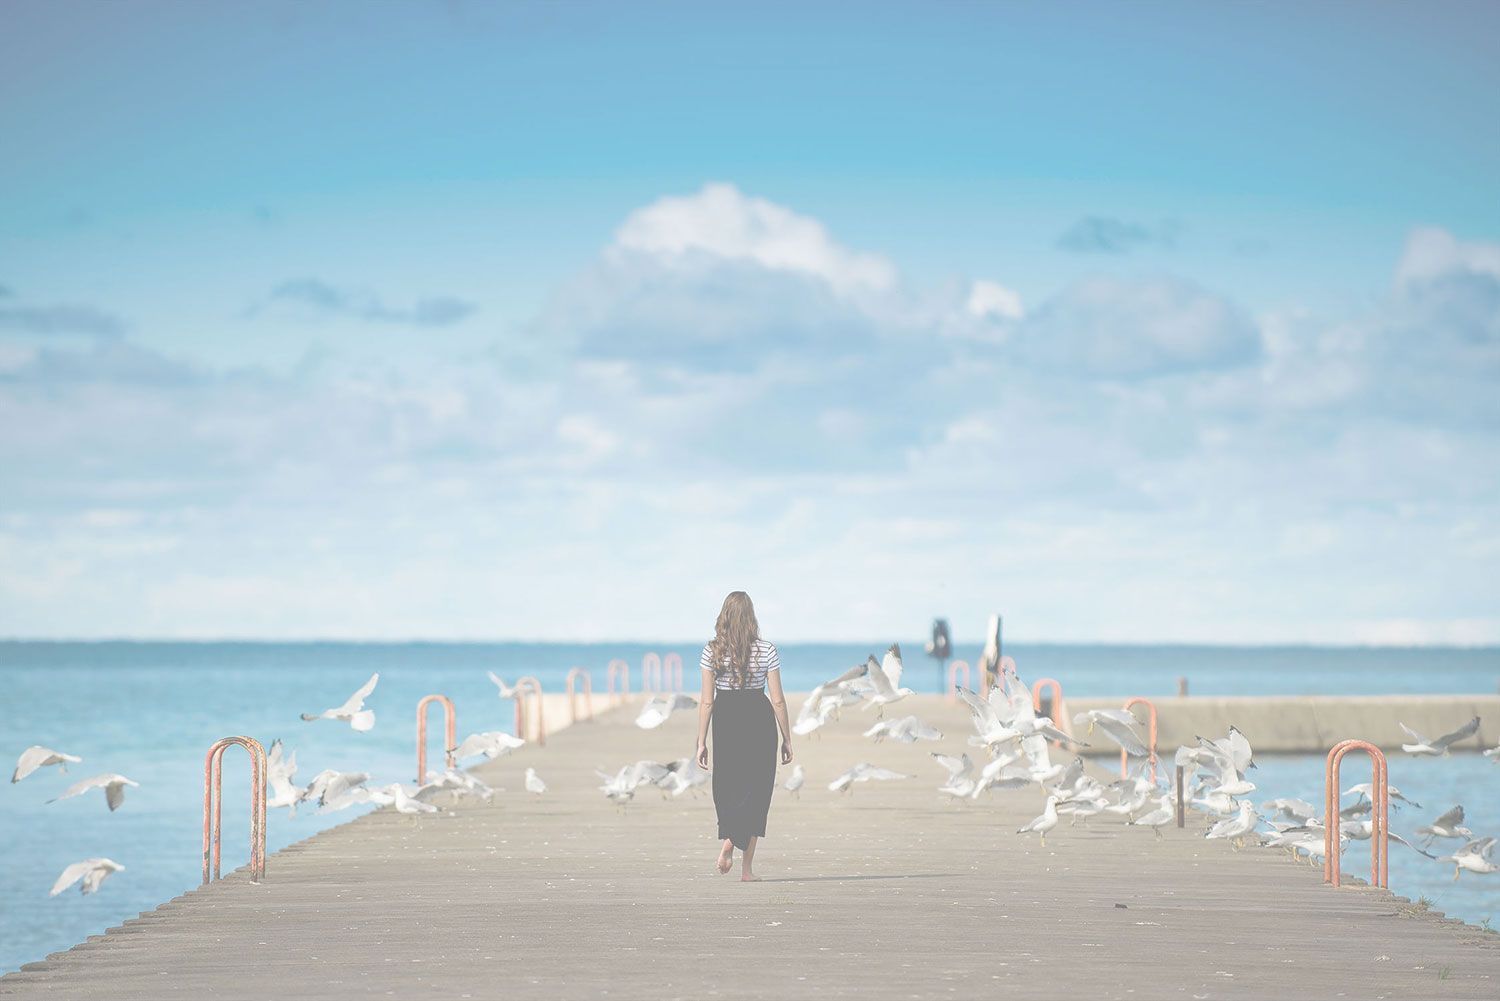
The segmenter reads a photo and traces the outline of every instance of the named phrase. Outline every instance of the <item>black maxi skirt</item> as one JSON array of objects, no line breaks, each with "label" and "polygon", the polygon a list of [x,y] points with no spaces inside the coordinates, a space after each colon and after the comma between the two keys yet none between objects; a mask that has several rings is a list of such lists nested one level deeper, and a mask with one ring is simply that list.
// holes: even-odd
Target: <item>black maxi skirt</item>
[{"label": "black maxi skirt", "polygon": [[778,728],[773,710],[762,688],[715,691],[711,720],[713,740],[712,787],[718,822],[718,838],[731,840],[736,848],[743,850],[751,837],[764,836],[768,811],[774,789],[778,754]]}]

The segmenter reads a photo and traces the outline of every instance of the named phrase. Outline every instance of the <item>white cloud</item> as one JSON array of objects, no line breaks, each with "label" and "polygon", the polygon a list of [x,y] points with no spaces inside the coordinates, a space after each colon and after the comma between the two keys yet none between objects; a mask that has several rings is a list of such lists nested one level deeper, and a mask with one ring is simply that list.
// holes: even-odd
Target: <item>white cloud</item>
[{"label": "white cloud", "polygon": [[972,283],[966,306],[969,313],[980,318],[994,317],[1003,320],[1020,320],[1024,313],[1020,297],[1018,293],[998,283],[987,280],[977,280]]},{"label": "white cloud", "polygon": [[1395,272],[1396,285],[1403,286],[1462,273],[1481,274],[1500,279],[1500,245],[1488,243],[1460,241],[1449,231],[1436,227],[1419,227],[1410,232]]},{"label": "white cloud", "polygon": [[774,271],[786,271],[818,277],[839,292],[888,290],[896,283],[894,265],[878,255],[858,253],[837,244],[820,222],[764,199],[746,196],[731,184],[712,183],[690,196],[668,196],[632,213],[615,234],[615,247],[670,259],[702,254],[727,260],[749,262]]}]

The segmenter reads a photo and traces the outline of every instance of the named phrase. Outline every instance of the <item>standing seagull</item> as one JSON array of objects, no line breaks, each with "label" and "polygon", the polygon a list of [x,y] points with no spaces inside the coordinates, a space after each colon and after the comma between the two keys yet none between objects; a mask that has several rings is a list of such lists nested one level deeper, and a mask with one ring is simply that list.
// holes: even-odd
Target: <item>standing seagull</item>
[{"label": "standing seagull", "polygon": [[538,775],[534,767],[528,767],[525,772],[524,784],[527,791],[538,795],[545,793],[547,788],[545,783]]},{"label": "standing seagull", "polygon": [[125,867],[107,858],[90,858],[72,864],[65,868],[54,884],[49,895],[56,896],[82,879],[81,892],[86,895],[95,892],[106,878],[114,872],[123,871]]},{"label": "standing seagull", "polygon": [[1059,798],[1055,795],[1049,795],[1046,801],[1043,814],[1029,822],[1017,830],[1018,834],[1034,832],[1039,833],[1041,846],[1045,848],[1045,837],[1046,833],[1056,827],[1058,823],[1057,803]]},{"label": "standing seagull", "polygon": [[355,731],[365,732],[373,728],[375,720],[375,711],[363,709],[364,700],[370,696],[379,681],[379,672],[370,677],[367,682],[341,705],[316,714],[301,714],[303,721],[312,721],[320,719],[331,719],[347,721]]},{"label": "standing seagull", "polygon": [[116,811],[123,802],[124,786],[139,787],[138,783],[118,774],[103,774],[76,782],[56,798],[47,801],[50,803],[80,795],[94,788],[103,788],[110,812]]},{"label": "standing seagull", "polygon": [[67,773],[66,763],[81,763],[81,757],[63,753],[38,745],[33,745],[22,751],[10,782],[17,783],[41,767],[57,765],[62,773]]},{"label": "standing seagull", "polygon": [[794,796],[798,796],[800,790],[805,783],[805,773],[802,765],[799,761],[794,766],[790,775],[784,784],[784,788]]},{"label": "standing seagull", "polygon": [[1402,744],[1402,750],[1409,754],[1435,756],[1448,756],[1451,745],[1477,733],[1480,723],[1480,718],[1476,716],[1460,728],[1435,739],[1430,739],[1398,721],[1400,727],[1414,743]]}]

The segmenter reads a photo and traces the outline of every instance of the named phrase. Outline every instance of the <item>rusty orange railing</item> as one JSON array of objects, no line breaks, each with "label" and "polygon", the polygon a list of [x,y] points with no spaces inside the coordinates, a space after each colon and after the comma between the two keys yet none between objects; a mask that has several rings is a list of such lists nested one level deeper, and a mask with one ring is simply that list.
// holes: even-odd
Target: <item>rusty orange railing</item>
[{"label": "rusty orange railing", "polygon": [[1388,889],[1389,823],[1389,789],[1387,763],[1384,753],[1372,742],[1356,739],[1345,739],[1330,750],[1325,763],[1325,847],[1324,882],[1339,888],[1341,873],[1339,852],[1340,802],[1340,770],[1342,758],[1350,751],[1364,750],[1370,758],[1372,763],[1371,801],[1371,885]]},{"label": "rusty orange railing", "polygon": [[[627,661],[618,658],[610,661],[607,668],[608,692],[613,703],[624,697],[628,697],[630,693],[630,667]],[[617,677],[620,683],[617,691]]]},{"label": "rusty orange railing", "polygon": [[[1054,726],[1071,737],[1072,733],[1071,721],[1067,715],[1060,682],[1051,678],[1043,678],[1036,681],[1032,687],[1032,691],[1034,711],[1040,713],[1042,705],[1042,692],[1044,688],[1050,689],[1050,713]],[[1054,746],[1060,746],[1060,742],[1053,741]],[[1004,670],[1004,657],[1000,665]]]},{"label": "rusty orange railing", "polygon": [[963,687],[972,689],[971,680],[971,671],[968,662],[961,660],[955,660],[950,663],[947,670],[947,678],[946,701],[950,702],[956,702],[956,683],[958,672],[961,667],[964,680]]},{"label": "rusty orange railing", "polygon": [[[1145,705],[1148,710],[1148,742],[1151,780],[1154,786],[1157,780],[1157,746],[1158,716],[1156,707],[1149,699],[1142,697],[1132,697],[1125,702],[1123,707],[1127,712],[1137,705]],[[1121,747],[1121,777],[1125,778],[1128,774],[1127,752]]]},{"label": "rusty orange railing", "polygon": [[577,706],[577,679],[581,677],[583,682],[583,693],[586,712],[586,719],[592,719],[593,714],[592,703],[592,686],[590,672],[582,666],[571,668],[566,677],[566,684],[570,714],[570,722],[575,723],[579,721]]},{"label": "rusty orange railing", "polygon": [[641,668],[641,688],[643,693],[658,693],[662,691],[663,673],[663,667],[661,658],[656,652],[648,652],[643,656]]},{"label": "rusty orange railing", "polygon": [[447,769],[455,768],[456,761],[451,749],[457,747],[456,732],[456,710],[452,701],[447,696],[440,694],[429,694],[421,699],[417,705],[416,731],[417,753],[417,776],[416,780],[419,785],[426,781],[427,708],[435,702],[443,707],[445,741],[443,745],[446,754],[445,761]]},{"label": "rusty orange railing", "polygon": [[251,817],[249,873],[252,882],[259,882],[265,875],[266,820],[266,754],[262,745],[252,737],[232,736],[218,740],[210,747],[205,758],[202,880],[205,884],[220,877],[222,782],[222,755],[231,746],[238,745],[245,748],[251,759]]},{"label": "rusty orange railing", "polygon": [[683,691],[683,662],[680,655],[674,652],[665,654],[662,661],[665,684],[671,686],[668,690],[675,693]]},{"label": "rusty orange railing", "polygon": [[[514,686],[516,707],[515,735],[521,739],[534,740],[539,746],[546,746],[545,718],[541,683],[533,676],[527,676],[518,680]],[[534,715],[536,726],[534,738],[530,733],[529,719],[533,714],[529,713],[527,707],[532,703],[533,695],[535,707]]]}]

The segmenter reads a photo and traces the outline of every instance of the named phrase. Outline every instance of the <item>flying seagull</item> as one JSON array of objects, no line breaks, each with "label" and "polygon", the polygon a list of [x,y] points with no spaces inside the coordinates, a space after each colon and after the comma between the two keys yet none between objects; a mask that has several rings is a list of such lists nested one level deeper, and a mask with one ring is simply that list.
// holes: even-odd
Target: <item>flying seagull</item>
[{"label": "flying seagull", "polygon": [[1439,858],[1438,861],[1451,862],[1455,865],[1454,879],[1456,882],[1462,871],[1466,870],[1479,874],[1487,874],[1500,871],[1500,865],[1493,860],[1493,851],[1497,840],[1494,836],[1470,841],[1452,855]]},{"label": "flying seagull", "polygon": [[50,896],[56,896],[82,879],[81,890],[82,894],[87,895],[97,891],[104,880],[114,872],[124,871],[125,867],[107,858],[89,858],[69,865],[61,873],[50,891]]},{"label": "flying seagull", "polygon": [[57,765],[62,773],[67,773],[66,763],[81,763],[81,757],[63,753],[38,745],[32,745],[24,750],[19,757],[11,781],[17,783],[42,767]]},{"label": "flying seagull", "polygon": [[118,774],[111,774],[98,775],[75,783],[58,796],[48,801],[49,803],[78,796],[94,788],[103,788],[109,811],[114,812],[123,802],[125,786],[140,787],[138,783]]},{"label": "flying seagull", "polygon": [[1412,755],[1447,756],[1451,745],[1477,733],[1480,723],[1480,718],[1476,716],[1460,728],[1435,739],[1430,739],[1398,721],[1400,727],[1413,742],[1409,744],[1402,744],[1402,750]]},{"label": "flying seagull", "polygon": [[1075,725],[1088,724],[1087,734],[1092,734],[1096,727],[1100,730],[1111,740],[1122,747],[1129,756],[1145,757],[1149,755],[1149,751],[1136,729],[1136,720],[1128,710],[1118,709],[1098,709],[1076,714],[1073,721]]},{"label": "flying seagull", "polygon": [[828,784],[829,791],[848,791],[854,783],[876,780],[893,780],[910,778],[910,776],[866,763],[860,763],[855,765]]},{"label": "flying seagull", "polygon": [[663,725],[673,712],[697,707],[698,701],[687,693],[652,695],[646,702],[635,720],[635,724],[642,729],[654,729]]},{"label": "flying seagull", "polygon": [[492,731],[472,734],[464,738],[456,747],[449,749],[456,759],[470,758],[481,755],[492,760],[524,745],[525,741],[502,731]]},{"label": "flying seagull", "polygon": [[886,653],[882,662],[877,663],[871,654],[866,663],[868,677],[874,687],[874,693],[865,707],[876,706],[880,710],[876,715],[883,715],[884,707],[914,693],[913,689],[900,687],[902,664],[899,645],[893,644]]},{"label": "flying seagull", "polygon": [[379,672],[370,677],[367,682],[341,705],[316,714],[303,713],[300,717],[305,721],[312,721],[320,719],[331,719],[349,722],[354,731],[365,732],[373,728],[375,720],[375,712],[363,708],[364,700],[370,696],[379,681]]}]

